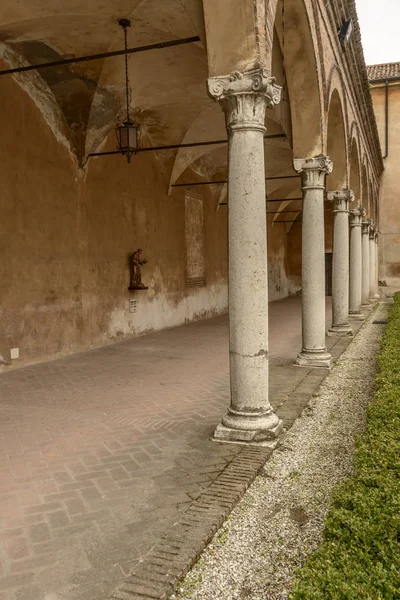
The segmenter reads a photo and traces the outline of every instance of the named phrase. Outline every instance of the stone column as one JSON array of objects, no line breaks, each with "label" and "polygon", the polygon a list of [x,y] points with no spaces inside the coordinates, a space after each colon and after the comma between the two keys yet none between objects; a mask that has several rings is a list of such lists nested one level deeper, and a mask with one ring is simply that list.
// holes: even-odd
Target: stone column
[{"label": "stone column", "polygon": [[362,271],[362,242],[361,235],[362,219],[365,214],[364,209],[354,209],[350,211],[350,274],[349,297],[349,318],[353,320],[364,320],[364,316],[361,311],[361,299],[362,279],[361,275]]},{"label": "stone column", "polygon": [[369,295],[370,286],[369,247],[369,229],[371,221],[368,219],[364,219],[362,222],[362,306],[370,306]]},{"label": "stone column", "polygon": [[333,265],[332,288],[332,325],[328,332],[327,336],[337,336],[341,337],[352,336],[353,332],[348,322],[349,316],[349,204],[354,198],[354,193],[350,190],[341,190],[328,193],[328,200],[333,202],[334,228],[333,241]]},{"label": "stone column", "polygon": [[379,297],[380,299],[379,286],[379,253],[378,255],[379,247],[379,234],[377,231],[375,234],[375,259],[376,269],[375,284],[375,288],[374,297],[378,299]]},{"label": "stone column", "polygon": [[268,399],[268,284],[266,201],[264,155],[265,116],[266,108],[280,102],[281,88],[274,84],[275,80],[262,68],[241,73],[236,72],[228,76],[209,78],[208,90],[211,97],[221,102],[225,113],[229,147],[228,187],[229,275],[229,318],[231,402],[229,410],[213,435],[216,440],[243,443],[262,443],[269,439],[277,437],[282,428],[282,423],[274,413]]},{"label": "stone column", "polygon": [[302,219],[302,349],[294,363],[299,366],[318,367],[330,367],[332,359],[325,346],[325,247],[324,224],[324,203],[325,181],[326,174],[331,173],[333,165],[328,157],[321,155],[314,158],[300,159],[294,159],[294,168],[302,177],[303,204]]},{"label": "stone column", "polygon": [[375,232],[375,228],[373,223],[371,223],[369,231],[369,298],[374,301],[375,297],[375,293],[376,265],[376,255]]}]

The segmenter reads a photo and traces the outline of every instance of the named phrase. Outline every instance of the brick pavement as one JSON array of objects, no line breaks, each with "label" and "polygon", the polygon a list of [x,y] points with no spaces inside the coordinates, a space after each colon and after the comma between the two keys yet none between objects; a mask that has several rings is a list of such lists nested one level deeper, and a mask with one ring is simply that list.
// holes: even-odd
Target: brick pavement
[{"label": "brick pavement", "polygon": [[[0,600],[105,600],[133,568],[147,566],[141,560],[157,552],[153,561],[169,555],[162,544],[171,537],[171,531],[189,531],[190,523],[198,522],[195,512],[212,510],[213,518],[208,524],[208,534],[198,527],[193,548],[188,549],[189,562],[248,484],[267,455],[266,451],[249,450],[239,446],[211,443],[209,438],[229,402],[227,317],[218,317],[58,360],[13,371],[0,376]],[[270,336],[271,366],[271,399],[287,426],[291,424],[324,377],[325,371],[296,368],[292,364],[300,345],[300,298],[271,303]],[[328,343],[337,358],[349,341],[329,339]],[[124,591],[113,597],[124,598]]]}]

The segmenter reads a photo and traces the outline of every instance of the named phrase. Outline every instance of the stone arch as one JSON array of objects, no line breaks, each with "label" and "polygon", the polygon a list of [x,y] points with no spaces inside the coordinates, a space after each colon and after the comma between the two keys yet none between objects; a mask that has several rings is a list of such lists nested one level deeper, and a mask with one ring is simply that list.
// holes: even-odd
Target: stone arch
[{"label": "stone arch", "polygon": [[267,67],[265,24],[265,0],[225,0],[217,2],[213,0],[203,0],[203,6],[208,62],[209,76],[222,76],[236,70],[242,71],[261,66]]},{"label": "stone arch", "polygon": [[359,206],[361,203],[361,178],[360,159],[359,144],[356,137],[352,135],[351,140],[349,159],[349,187],[354,193],[355,206]]},{"label": "stone arch", "polygon": [[328,185],[330,190],[345,189],[348,185],[348,166],[349,158],[348,139],[347,106],[346,96],[344,90],[345,88],[342,76],[335,64],[331,70],[326,87],[325,94],[325,125],[324,127],[325,133],[324,137],[326,144],[323,151],[333,160],[333,171],[328,180]]},{"label": "stone arch", "polygon": [[327,133],[326,137],[327,143],[327,154],[333,162],[333,173],[328,177],[327,184],[329,189],[334,190],[344,189],[348,186],[347,157],[348,152],[347,145],[346,124],[342,102],[338,89],[334,88],[331,93],[329,107],[327,115]]},{"label": "stone arch", "polygon": [[361,198],[362,202],[362,207],[366,210],[366,215],[369,219],[370,214],[369,213],[370,206],[369,205],[369,195],[368,176],[368,172],[366,158],[365,156],[363,160],[362,171],[362,194]]},{"label": "stone arch", "polygon": [[[323,134],[322,125],[323,101],[320,69],[322,62],[316,42],[317,37],[313,11],[308,0],[284,0],[284,26],[282,26],[281,0],[270,0],[267,9],[267,35],[271,27],[271,19],[278,33],[278,38],[282,45],[282,31],[284,31],[284,57],[287,92],[290,103],[293,143],[293,152],[294,158],[301,158],[318,155],[323,150]],[[272,62],[272,53],[273,35],[268,50]]]}]

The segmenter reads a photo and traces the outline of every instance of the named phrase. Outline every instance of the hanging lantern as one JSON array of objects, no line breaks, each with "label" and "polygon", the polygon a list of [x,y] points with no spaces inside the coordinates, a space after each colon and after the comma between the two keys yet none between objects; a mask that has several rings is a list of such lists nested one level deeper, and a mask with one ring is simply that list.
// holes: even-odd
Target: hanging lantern
[{"label": "hanging lantern", "polygon": [[116,130],[118,142],[118,148],[121,153],[127,157],[128,163],[130,162],[132,155],[137,153],[138,147],[139,127],[130,121],[126,121],[119,125],[118,125]]},{"label": "hanging lantern", "polygon": [[126,117],[124,122],[116,127],[116,131],[118,143],[118,150],[127,157],[128,163],[130,163],[132,155],[137,153],[138,149],[139,133],[139,126],[134,123],[130,120],[129,107],[130,102],[129,93],[128,59],[127,48],[128,50],[127,33],[127,29],[131,24],[128,19],[120,19],[119,22],[120,26],[124,29],[125,49],[125,85],[126,107]]}]

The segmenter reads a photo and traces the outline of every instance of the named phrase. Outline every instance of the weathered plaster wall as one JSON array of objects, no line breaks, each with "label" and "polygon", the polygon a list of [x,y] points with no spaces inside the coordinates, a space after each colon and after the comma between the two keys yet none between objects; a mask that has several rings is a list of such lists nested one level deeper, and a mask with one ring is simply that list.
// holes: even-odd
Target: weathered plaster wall
[{"label": "weathered plaster wall", "polygon": [[[284,298],[297,292],[301,287],[301,272],[299,277],[297,272],[293,273],[291,266],[292,262],[295,258],[289,245],[290,234],[287,233],[286,224],[275,224],[271,227],[272,219],[273,218],[269,217],[268,238],[269,300],[272,301]],[[298,225],[294,224],[295,228]]]},{"label": "weathered plaster wall", "polygon": [[[225,312],[227,308],[227,208],[215,210],[216,200],[208,186],[200,187],[204,199],[205,286],[192,288],[187,285],[185,219],[185,188],[177,188],[168,196],[168,171],[155,153],[142,153],[133,158],[130,166],[120,155],[91,159],[83,170],[78,168],[69,147],[58,140],[34,101],[12,78],[3,78],[0,93],[0,131],[0,159],[2,178],[0,208],[2,216],[0,298],[0,353],[8,358],[10,348],[20,348],[20,359],[12,362],[14,367],[70,353]],[[288,270],[288,239],[285,224],[268,228],[270,301],[284,297],[300,289],[298,278],[292,278]],[[143,282],[150,288],[145,291],[129,292],[129,255],[139,247],[143,248],[143,255],[149,262],[142,269]],[[129,311],[129,299],[137,299],[136,314]],[[115,141],[110,140],[104,147],[112,150]]]},{"label": "weathered plaster wall", "polygon": [[[400,86],[398,82],[389,85],[389,156],[384,160],[385,166],[381,181],[379,212],[379,279],[385,281],[387,285],[396,287],[400,286],[400,214],[399,191],[400,133]],[[381,85],[374,84],[371,90],[382,150],[385,152],[385,87]]]},{"label": "weathered plaster wall", "polygon": [[[2,183],[0,206],[2,216],[0,298],[0,353],[7,357],[10,348],[19,347],[21,356],[15,366],[65,354],[153,330],[177,325],[195,319],[225,312],[227,307],[227,267],[226,212],[215,212],[215,202],[206,188],[204,195],[205,271],[206,286],[186,288],[185,255],[184,190],[166,196],[167,184],[162,178],[157,156],[148,153],[135,157],[129,166],[123,157],[98,158],[91,161],[84,170],[79,170],[65,145],[59,143],[33,101],[11,78],[3,78],[0,93],[0,129],[2,133],[0,144]],[[140,246],[148,263],[142,270],[143,280],[149,287],[148,291],[129,292],[129,255]],[[129,298],[137,298],[137,313],[129,313]]]}]

